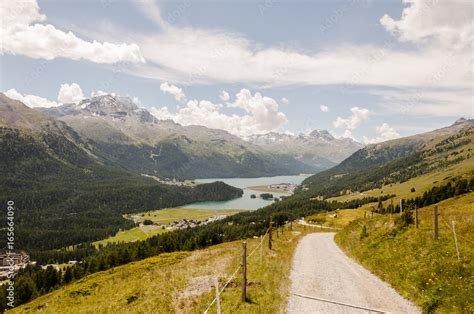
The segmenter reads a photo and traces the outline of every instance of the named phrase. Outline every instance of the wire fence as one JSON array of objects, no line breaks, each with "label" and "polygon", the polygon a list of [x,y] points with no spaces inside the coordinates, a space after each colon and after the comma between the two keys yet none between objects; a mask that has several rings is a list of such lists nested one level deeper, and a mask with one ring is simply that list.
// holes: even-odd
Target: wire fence
[{"label": "wire fence", "polygon": [[[232,281],[236,276],[239,271],[242,267],[244,265],[240,264],[239,265],[238,267],[237,267],[229,278],[218,292],[216,296],[208,306],[204,312],[206,314],[217,301],[220,296],[224,291],[226,288]],[[269,232],[270,231],[270,227],[269,227],[261,238],[258,245],[245,257],[248,259],[253,256],[254,253],[261,247],[262,247],[264,240]]]}]

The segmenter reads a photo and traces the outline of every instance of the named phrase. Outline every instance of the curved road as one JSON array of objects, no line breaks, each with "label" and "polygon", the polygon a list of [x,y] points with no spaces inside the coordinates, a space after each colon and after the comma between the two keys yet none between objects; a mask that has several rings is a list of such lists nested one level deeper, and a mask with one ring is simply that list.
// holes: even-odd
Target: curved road
[{"label": "curved road", "polygon": [[334,233],[314,233],[306,236],[299,243],[294,257],[291,278],[292,283],[287,308],[287,313],[362,313],[377,312],[400,313],[420,313],[419,309],[401,296],[387,284],[344,254],[334,242]]}]

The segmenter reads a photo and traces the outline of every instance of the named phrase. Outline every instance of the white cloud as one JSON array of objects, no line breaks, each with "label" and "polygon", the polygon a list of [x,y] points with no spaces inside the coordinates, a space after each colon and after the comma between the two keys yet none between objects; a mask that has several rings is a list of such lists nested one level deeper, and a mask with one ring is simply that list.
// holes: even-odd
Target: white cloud
[{"label": "white cloud", "polygon": [[83,91],[79,85],[75,83],[71,83],[73,84],[61,84],[57,99],[61,102],[64,103],[79,103],[84,97]]},{"label": "white cloud", "polygon": [[364,108],[355,107],[351,108],[352,115],[347,118],[343,118],[339,117],[333,122],[334,127],[339,128],[345,128],[349,130],[353,130],[357,128],[358,127],[369,118],[370,112],[369,110],[365,108]]},{"label": "white cloud", "polygon": [[[400,49],[395,41],[377,45],[342,45],[312,52],[304,52],[291,47],[269,46],[254,42],[242,34],[226,32],[221,30],[178,27],[167,23],[161,16],[159,7],[154,1],[137,2],[145,15],[161,27],[162,31],[154,35],[133,35],[139,43],[142,51],[146,58],[154,63],[136,67],[131,72],[136,75],[186,84],[203,83],[246,83],[267,86],[275,86],[299,84],[313,85],[342,84],[353,86],[365,85],[411,87],[439,86],[469,88],[471,83],[466,77],[470,72],[466,64],[470,64],[470,49],[454,50],[444,46],[424,45],[416,46],[411,49]],[[443,20],[456,7],[449,2],[434,2],[440,9],[430,10],[418,16],[419,23],[432,20],[434,15],[443,13]],[[448,54],[454,54],[453,65],[443,70],[443,79],[433,81],[428,79],[436,73]],[[380,22],[387,25],[387,17]],[[440,36],[437,32],[431,36]]]},{"label": "white cloud", "polygon": [[329,112],[329,107],[325,105],[320,105],[320,110],[323,112]]},{"label": "white cloud", "polygon": [[228,92],[224,90],[223,89],[219,95],[219,98],[224,102],[226,102],[230,100],[230,96]]},{"label": "white cloud", "polygon": [[165,82],[160,85],[160,90],[164,93],[168,93],[172,95],[177,101],[182,102],[186,101],[186,97],[182,89],[174,85]]},{"label": "white cloud", "polygon": [[278,104],[274,99],[263,96],[259,93],[252,94],[248,89],[243,89],[237,93],[235,102],[228,106],[242,109],[245,113],[244,115],[230,114],[226,114],[220,111],[224,106],[221,104],[215,104],[206,100],[191,100],[187,102],[185,107],[179,108],[175,113],[171,113],[167,107],[155,108],[149,110],[159,119],[170,119],[182,125],[202,125],[211,128],[222,129],[239,136],[244,137],[254,134],[260,134],[269,132],[277,129],[287,122],[287,118],[283,113],[278,111]]},{"label": "white cloud", "polygon": [[470,1],[458,0],[451,1],[415,0],[403,0],[408,6],[404,9],[400,20],[395,20],[386,14],[380,19],[380,23],[384,26],[386,30],[398,36],[401,41],[419,43],[431,43],[440,44],[449,48],[462,48],[471,45],[473,41],[472,10],[472,4]]},{"label": "white cloud", "polygon": [[383,123],[382,125],[375,128],[376,136],[375,138],[369,138],[365,136],[363,138],[364,143],[367,144],[372,144],[387,141],[393,139],[399,138],[401,136],[400,135],[394,128],[390,127],[387,123]]},{"label": "white cloud", "polygon": [[285,104],[289,104],[289,100],[285,97],[283,97],[282,99],[281,97],[281,102]]},{"label": "white cloud", "polygon": [[400,114],[425,116],[448,117],[474,117],[474,109],[472,89],[459,89],[454,94],[451,90],[441,89],[428,89],[422,90],[414,89],[392,90],[379,90],[371,90],[369,93],[381,97],[382,101],[382,105],[385,109],[387,114]]},{"label": "white cloud", "polygon": [[344,132],[339,138],[349,138],[355,140],[356,140],[351,131],[346,129]]},{"label": "white cloud", "polygon": [[0,28],[1,54],[18,54],[27,56],[31,58],[51,60],[60,57],[76,60],[83,59],[97,63],[110,63],[125,62],[140,63],[145,61],[140,52],[138,45],[121,43],[117,44],[106,42],[101,43],[96,41],[89,42],[79,38],[71,32],[67,32],[57,29],[53,25],[40,23],[46,21],[46,15],[40,14],[38,3],[34,0],[23,0],[21,1],[2,1],[0,8],[0,15],[2,18],[2,27]]},{"label": "white cloud", "polygon": [[61,103],[56,103],[58,102],[51,101],[45,98],[33,95],[28,95],[26,94],[24,95],[18,92],[14,89],[10,89],[3,93],[8,97],[22,102],[30,108],[43,107],[49,108],[50,107],[56,107],[61,105]]}]

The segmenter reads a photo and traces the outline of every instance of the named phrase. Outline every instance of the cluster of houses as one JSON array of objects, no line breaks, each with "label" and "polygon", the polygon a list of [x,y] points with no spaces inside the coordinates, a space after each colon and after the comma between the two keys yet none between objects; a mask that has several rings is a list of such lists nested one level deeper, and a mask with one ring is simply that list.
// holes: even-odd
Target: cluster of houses
[{"label": "cluster of houses", "polygon": [[25,251],[21,250],[8,250],[2,249],[0,252],[0,278],[4,278],[7,277],[8,273],[12,271],[16,273],[19,270],[27,266],[30,261],[30,257]]},{"label": "cluster of houses", "polygon": [[200,225],[204,225],[212,222],[215,221],[223,219],[228,216],[224,215],[215,215],[203,221],[199,221],[191,219],[183,219],[170,223],[167,227],[167,229],[183,229],[196,227]]},{"label": "cluster of houses", "polygon": [[192,186],[196,184],[193,180],[186,180],[184,181],[178,180],[175,178],[162,178],[155,176],[144,174],[141,175],[143,176],[152,178],[155,180],[163,184],[169,185],[180,186]]},{"label": "cluster of houses", "polygon": [[287,191],[291,193],[295,193],[294,192],[299,186],[298,184],[286,183],[280,183],[276,184],[272,184],[268,186],[270,187],[268,188],[281,190],[283,191]]}]

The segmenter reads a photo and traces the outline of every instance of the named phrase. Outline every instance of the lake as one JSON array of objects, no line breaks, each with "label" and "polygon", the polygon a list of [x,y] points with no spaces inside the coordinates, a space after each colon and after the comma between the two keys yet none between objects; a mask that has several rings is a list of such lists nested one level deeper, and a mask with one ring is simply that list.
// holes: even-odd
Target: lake
[{"label": "lake", "polygon": [[[307,177],[297,175],[295,176],[280,176],[270,177],[248,178],[223,178],[201,179],[196,179],[195,183],[209,183],[217,181],[221,181],[229,185],[243,189],[244,193],[242,197],[228,201],[200,202],[193,203],[179,207],[187,208],[210,209],[239,209],[254,210],[268,205],[274,202],[271,200],[264,200],[258,197],[258,195],[265,192],[251,190],[245,188],[252,186],[258,186],[282,183],[300,184]],[[290,195],[287,193],[283,193],[269,192],[277,197]],[[257,195],[256,199],[249,198],[253,194]]]}]

